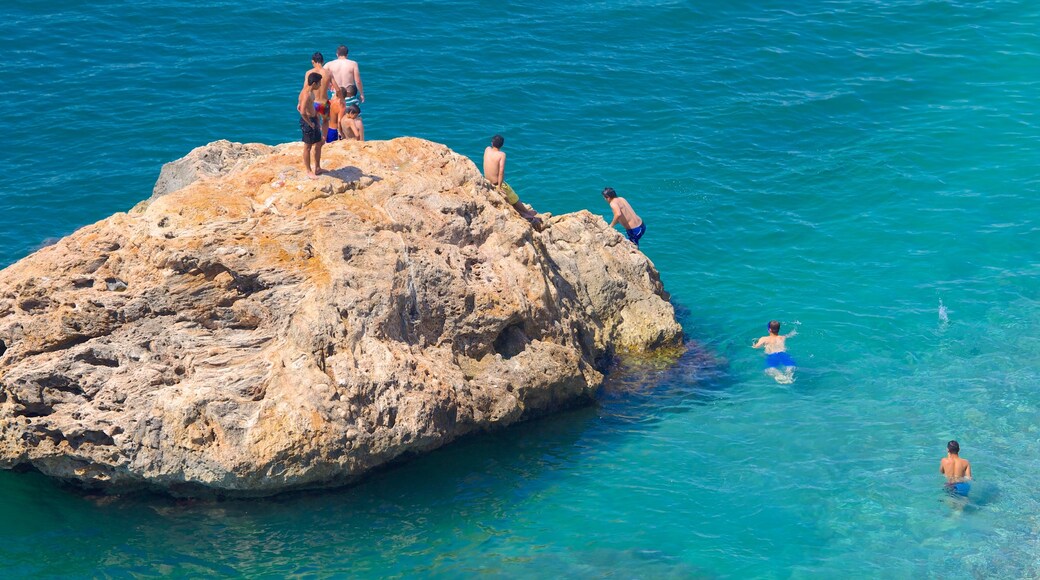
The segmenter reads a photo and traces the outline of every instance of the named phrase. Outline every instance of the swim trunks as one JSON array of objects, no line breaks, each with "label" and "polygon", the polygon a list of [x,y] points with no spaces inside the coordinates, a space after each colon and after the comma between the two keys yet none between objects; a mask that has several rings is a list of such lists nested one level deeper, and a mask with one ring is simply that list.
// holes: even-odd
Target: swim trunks
[{"label": "swim trunks", "polygon": [[626,229],[627,236],[630,241],[638,247],[639,239],[644,235],[646,228],[644,223],[639,226],[635,228],[631,229]]},{"label": "swim trunks", "polygon": [[312,117],[309,121],[301,117],[299,121],[302,133],[302,139],[305,144],[313,144],[321,142],[322,138],[321,133],[321,126],[320,121]]},{"label": "swim trunks", "polygon": [[765,364],[766,368],[795,367],[796,364],[792,357],[786,352],[776,352],[766,356]]},{"label": "swim trunks", "polygon": [[314,108],[316,112],[320,115],[324,117],[328,117],[330,112],[330,101],[326,101],[322,103],[314,102]]},{"label": "swim trunks", "polygon": [[957,497],[967,497],[970,491],[970,482],[963,482],[949,483],[945,484],[945,490],[949,495]]},{"label": "swim trunks", "polygon": [[507,183],[503,182],[501,185],[501,190],[505,196],[508,203],[512,205],[519,202],[519,197],[511,187]]},{"label": "swim trunks", "polygon": [[339,140],[338,130],[333,128],[328,129],[326,141],[331,142]]}]

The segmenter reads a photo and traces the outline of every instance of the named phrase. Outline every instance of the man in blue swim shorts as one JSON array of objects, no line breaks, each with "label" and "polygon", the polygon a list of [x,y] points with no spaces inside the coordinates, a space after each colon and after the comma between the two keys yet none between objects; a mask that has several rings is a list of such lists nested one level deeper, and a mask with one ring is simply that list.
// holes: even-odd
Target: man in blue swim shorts
[{"label": "man in blue swim shorts", "polygon": [[632,243],[638,247],[640,239],[646,231],[645,225],[639,216],[635,214],[629,203],[623,198],[618,196],[613,188],[608,187],[603,190],[602,195],[611,207],[614,216],[609,225],[612,229],[618,222],[625,228],[627,237]]},{"label": "man in blue swim shorts", "polygon": [[796,335],[796,330],[784,336],[779,334],[780,322],[773,320],[768,323],[769,334],[758,339],[753,343],[752,348],[764,348],[766,355],[765,372],[781,384],[791,384],[794,380],[793,374],[797,365],[792,357],[786,352],[786,339]]},{"label": "man in blue swim shorts", "polygon": [[952,496],[959,497],[967,497],[971,487],[970,482],[972,478],[970,461],[959,457],[959,443],[955,440],[950,440],[947,445],[948,455],[940,461],[940,473],[947,477],[945,488],[946,492]]}]

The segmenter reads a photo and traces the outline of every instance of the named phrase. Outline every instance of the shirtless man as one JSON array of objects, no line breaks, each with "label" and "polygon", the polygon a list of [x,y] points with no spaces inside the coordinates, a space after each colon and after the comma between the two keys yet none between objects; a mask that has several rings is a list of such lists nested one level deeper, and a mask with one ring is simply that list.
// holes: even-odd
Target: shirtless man
[{"label": "shirtless man", "polygon": [[356,62],[347,58],[348,53],[348,49],[345,45],[340,45],[337,50],[337,59],[323,66],[324,68],[332,74],[332,90],[337,93],[339,88],[345,88],[351,85],[356,85],[359,101],[364,103],[364,99],[363,87],[358,66]]},{"label": "shirtless man", "polygon": [[[317,177],[317,173],[320,169],[321,150],[323,143],[322,126],[321,119],[314,107],[314,93],[320,86],[322,78],[318,72],[310,72],[307,80],[308,84],[302,89],[298,98],[297,110],[300,116],[299,122],[302,133],[302,140],[304,144],[303,153],[303,159],[307,174],[312,179]],[[311,165],[311,153],[314,149],[314,169]]]},{"label": "shirtless man", "polygon": [[645,225],[639,216],[635,214],[629,203],[623,198],[618,196],[613,188],[608,187],[603,190],[602,194],[604,198],[610,206],[613,212],[613,219],[608,226],[612,228],[619,222],[626,231],[628,239],[638,248],[639,240],[645,232]]},{"label": "shirtless man", "polygon": [[773,320],[768,323],[769,334],[758,339],[751,347],[756,348],[764,348],[766,356],[766,367],[765,372],[781,384],[791,384],[794,380],[793,374],[797,365],[792,357],[786,352],[786,339],[797,335],[796,330],[784,336],[779,334],[780,322]]},{"label": "shirtless man", "polygon": [[514,207],[518,213],[530,222],[535,229],[540,231],[543,227],[542,221],[535,212],[522,204],[517,194],[504,180],[504,175],[506,155],[501,149],[504,143],[504,138],[500,135],[494,135],[491,141],[491,145],[485,149],[483,161],[484,175],[494,188],[505,196],[508,203]]},{"label": "shirtless man", "polygon": [[[332,74],[323,67],[324,59],[322,53],[317,52],[312,55],[312,68],[305,73],[305,87],[309,85],[308,80],[310,74],[315,73],[321,75],[321,81],[318,88],[314,90],[314,97],[313,106],[318,114],[321,118],[321,132],[323,139],[329,127],[329,120],[331,109],[328,90],[332,79]],[[320,167],[317,172],[321,172]]]},{"label": "shirtless man", "polygon": [[945,490],[952,496],[959,497],[967,497],[970,490],[970,482],[972,478],[970,462],[959,456],[959,443],[955,440],[950,440],[947,446],[948,455],[940,461],[940,473],[946,476]]}]

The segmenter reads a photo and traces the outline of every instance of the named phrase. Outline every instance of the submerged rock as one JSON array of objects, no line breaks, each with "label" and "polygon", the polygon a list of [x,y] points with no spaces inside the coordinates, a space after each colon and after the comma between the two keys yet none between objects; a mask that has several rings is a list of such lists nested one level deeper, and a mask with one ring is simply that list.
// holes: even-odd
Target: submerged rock
[{"label": "submerged rock", "polygon": [[325,147],[324,167],[334,169],[311,181],[299,170],[300,144],[267,147],[219,142],[192,152],[147,203],[82,229],[0,272],[0,467],[31,466],[48,475],[112,491],[149,487],[177,494],[264,495],[295,488],[343,484],[401,456],[431,450],[466,434],[503,426],[589,399],[603,379],[600,369],[615,352],[681,348],[681,332],[653,264],[600,218],[584,211],[552,218],[545,232],[536,232],[497,194],[486,187],[474,163],[442,146],[412,137],[383,142],[335,143]]}]

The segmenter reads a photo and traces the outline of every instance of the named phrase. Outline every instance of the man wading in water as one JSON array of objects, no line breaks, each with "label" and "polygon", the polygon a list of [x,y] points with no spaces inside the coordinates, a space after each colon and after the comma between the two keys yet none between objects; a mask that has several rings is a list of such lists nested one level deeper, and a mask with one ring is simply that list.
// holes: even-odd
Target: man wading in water
[{"label": "man wading in water", "polygon": [[959,456],[959,443],[955,440],[950,440],[947,445],[948,455],[940,461],[940,473],[948,478],[944,489],[953,497],[967,497],[971,487],[970,482],[972,478],[970,462]]}]

